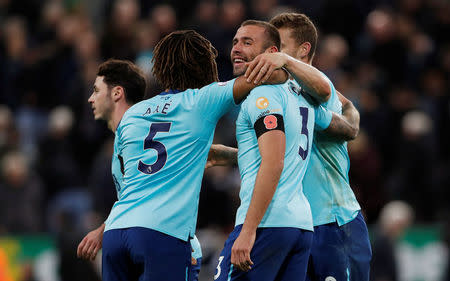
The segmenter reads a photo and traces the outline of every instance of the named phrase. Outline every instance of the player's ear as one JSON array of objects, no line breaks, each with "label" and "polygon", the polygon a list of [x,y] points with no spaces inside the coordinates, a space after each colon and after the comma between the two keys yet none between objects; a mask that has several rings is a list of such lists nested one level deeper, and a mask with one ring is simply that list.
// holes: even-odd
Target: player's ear
[{"label": "player's ear", "polygon": [[112,94],[112,98],[114,102],[116,102],[120,100],[121,98],[125,98],[124,90],[123,87],[119,86],[114,86],[111,92]]},{"label": "player's ear", "polygon": [[271,46],[265,50],[265,52],[270,53],[272,53],[279,52],[278,48],[275,46]]},{"label": "player's ear", "polygon": [[308,56],[310,52],[311,48],[311,44],[309,42],[305,42],[301,44],[298,49],[298,57],[303,58]]}]

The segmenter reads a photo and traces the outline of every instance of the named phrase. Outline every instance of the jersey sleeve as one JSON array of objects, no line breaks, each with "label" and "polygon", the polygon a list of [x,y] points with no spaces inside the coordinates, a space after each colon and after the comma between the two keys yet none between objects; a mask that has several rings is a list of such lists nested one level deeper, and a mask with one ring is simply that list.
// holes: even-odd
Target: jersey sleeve
[{"label": "jersey sleeve", "polygon": [[319,105],[320,106],[315,107],[315,130],[321,131],[327,129],[329,126],[331,122],[332,118],[332,111],[329,110],[323,106]]},{"label": "jersey sleeve", "polygon": [[204,112],[204,117],[214,122],[215,122],[227,112],[234,106],[236,106],[233,95],[233,89],[234,83],[236,79],[225,82],[217,82],[207,85],[200,89],[195,97],[196,107],[202,112]]},{"label": "jersey sleeve", "polygon": [[325,107],[334,111],[338,113],[337,111],[341,106],[339,99],[337,95],[336,90],[333,83],[332,82],[325,74],[323,74],[325,77],[329,84],[331,89],[331,93],[330,97],[328,101],[322,104]]},{"label": "jersey sleeve", "polygon": [[252,90],[250,94],[244,102],[241,110],[244,110],[249,123],[255,130],[257,137],[270,130],[280,130],[284,131],[284,123],[283,119],[284,115],[283,99],[282,96],[275,87],[269,86],[259,86]]}]

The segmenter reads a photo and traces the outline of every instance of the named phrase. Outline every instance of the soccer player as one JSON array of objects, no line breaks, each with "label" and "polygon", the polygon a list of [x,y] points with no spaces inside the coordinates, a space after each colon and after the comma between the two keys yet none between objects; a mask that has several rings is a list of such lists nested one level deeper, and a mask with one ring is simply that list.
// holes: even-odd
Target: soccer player
[{"label": "soccer player", "polygon": [[[345,109],[347,113],[345,118],[353,132],[347,130],[347,134],[342,134],[340,139],[322,132],[315,132],[310,162],[303,181],[304,192],[310,203],[314,225],[314,234],[308,271],[309,280],[342,280],[365,281],[369,280],[371,250],[367,228],[358,203],[349,183],[348,173],[350,164],[345,140],[351,139],[355,137],[359,127],[359,114],[350,102],[335,90],[333,84],[329,82],[332,94],[329,100],[323,106],[336,113],[341,114]],[[270,54],[265,54],[256,58],[249,67],[247,73],[249,80],[257,83],[265,79],[264,75],[270,75],[271,70],[284,67],[295,77],[308,94],[312,94],[316,89],[312,87],[307,87],[298,77],[302,72],[302,64],[311,65],[317,44],[317,31],[314,25],[306,15],[294,13],[284,13],[273,18],[270,22],[275,25],[280,33],[282,53]]]},{"label": "soccer player", "polygon": [[[89,102],[92,106],[95,118],[106,120],[109,128],[115,133],[112,171],[118,197],[104,225],[102,265],[103,280],[187,280],[191,266],[191,247],[188,241],[195,231],[200,187],[204,168],[216,124],[221,116],[244,98],[255,85],[248,82],[242,77],[223,83],[217,83],[216,51],[209,41],[193,31],[175,31],[164,38],[156,45],[154,53],[154,75],[166,90],[153,98],[141,101],[145,87],[145,81],[136,67],[128,62],[114,60],[108,61],[100,66]],[[98,246],[89,245],[79,248],[81,256],[91,256]],[[283,70],[273,76],[273,82],[283,83],[287,77]]]},{"label": "soccer player", "polygon": [[[242,104],[236,123],[236,132],[239,149],[238,160],[241,177],[240,206],[236,215],[236,226],[226,242],[219,258],[215,280],[287,280],[292,281],[305,279],[312,238],[312,219],[308,202],[302,192],[301,184],[309,159],[315,122],[324,129],[330,123],[331,115],[325,114],[315,115],[315,109],[300,95],[300,90],[292,81],[283,85],[263,86],[254,89]],[[259,54],[277,52],[280,46],[280,35],[274,26],[266,22],[249,20],[242,23],[233,40],[231,55],[234,75],[242,75],[246,69],[246,64]],[[313,96],[324,103],[329,97],[329,92],[324,91],[319,93],[314,92]],[[305,65],[306,71],[314,71],[311,66]]]}]

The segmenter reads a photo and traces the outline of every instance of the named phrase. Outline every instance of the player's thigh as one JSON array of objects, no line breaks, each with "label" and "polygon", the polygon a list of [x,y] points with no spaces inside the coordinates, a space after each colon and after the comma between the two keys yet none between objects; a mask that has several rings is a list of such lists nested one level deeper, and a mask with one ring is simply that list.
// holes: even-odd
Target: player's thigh
[{"label": "player's thigh", "polygon": [[127,242],[130,248],[130,256],[134,267],[138,269],[143,268],[142,273],[138,280],[142,281],[156,281],[165,280],[170,281],[187,280],[191,266],[191,251],[190,244],[187,242],[157,231],[145,228],[136,227],[130,229]]},{"label": "player's thigh", "polygon": [[306,276],[308,262],[312,243],[313,233],[312,231],[299,230],[299,240],[296,247],[291,251],[280,269],[279,273],[275,280],[278,281],[301,281],[305,280]]},{"label": "player's thigh", "polygon": [[370,264],[372,253],[369,237],[367,226],[361,213],[360,212],[355,219],[341,227],[346,235],[346,239],[348,247],[348,252],[350,267],[350,281],[369,281]]},{"label": "player's thigh", "polygon": [[231,264],[231,250],[233,245],[241,230],[241,226],[237,226],[226,241],[220,256],[214,281],[215,280],[225,281],[226,280],[241,280],[274,281],[283,263],[297,240],[298,229],[288,228],[258,228],[254,245],[251,252],[251,258],[254,264],[251,270],[247,272],[240,271]]},{"label": "player's thigh", "polygon": [[309,261],[307,274],[310,281],[321,281],[348,280],[349,266],[349,260],[347,252],[347,246],[345,242],[345,236],[337,224],[333,223],[314,227],[313,239]]},{"label": "player's thigh", "polygon": [[123,238],[123,229],[115,229],[106,231],[103,235],[102,248],[102,278],[104,281],[129,280],[131,270],[130,265],[130,261],[127,248],[126,247],[126,242]]}]

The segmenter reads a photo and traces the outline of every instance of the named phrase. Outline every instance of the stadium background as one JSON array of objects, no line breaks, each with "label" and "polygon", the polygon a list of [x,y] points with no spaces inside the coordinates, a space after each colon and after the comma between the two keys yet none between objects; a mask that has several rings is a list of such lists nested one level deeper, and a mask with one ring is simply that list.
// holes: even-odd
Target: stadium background
[{"label": "stadium background", "polygon": [[[268,19],[283,11],[296,11],[306,13],[320,29],[319,45],[314,64],[331,78],[337,89],[353,102],[361,113],[361,130],[357,139],[349,143],[351,185],[359,200],[373,235],[377,233],[377,219],[384,205],[393,200],[404,200],[414,209],[415,217],[412,225],[406,224],[406,232],[394,243],[400,281],[431,281],[450,280],[447,272],[449,235],[450,139],[450,108],[449,85],[450,63],[450,2],[446,0],[244,0],[153,1],[149,0],[0,0],[0,280],[46,281],[97,280],[98,265],[76,259],[76,246],[83,236],[106,218],[115,196],[110,170],[113,136],[104,123],[94,121],[88,101],[98,64],[110,57],[132,60],[146,71],[150,83],[149,92],[160,91],[150,74],[152,50],[158,40],[175,29],[193,28],[209,39],[220,53],[217,59],[221,81],[233,78],[229,58],[232,38],[239,24],[246,19]],[[201,280],[210,280],[214,272],[218,253],[233,225],[235,210],[238,204],[239,174],[236,167],[211,169],[205,172],[199,212],[198,235],[203,246],[204,264]],[[222,119],[216,130],[215,142],[235,146],[234,120],[237,112],[232,112]]]}]

